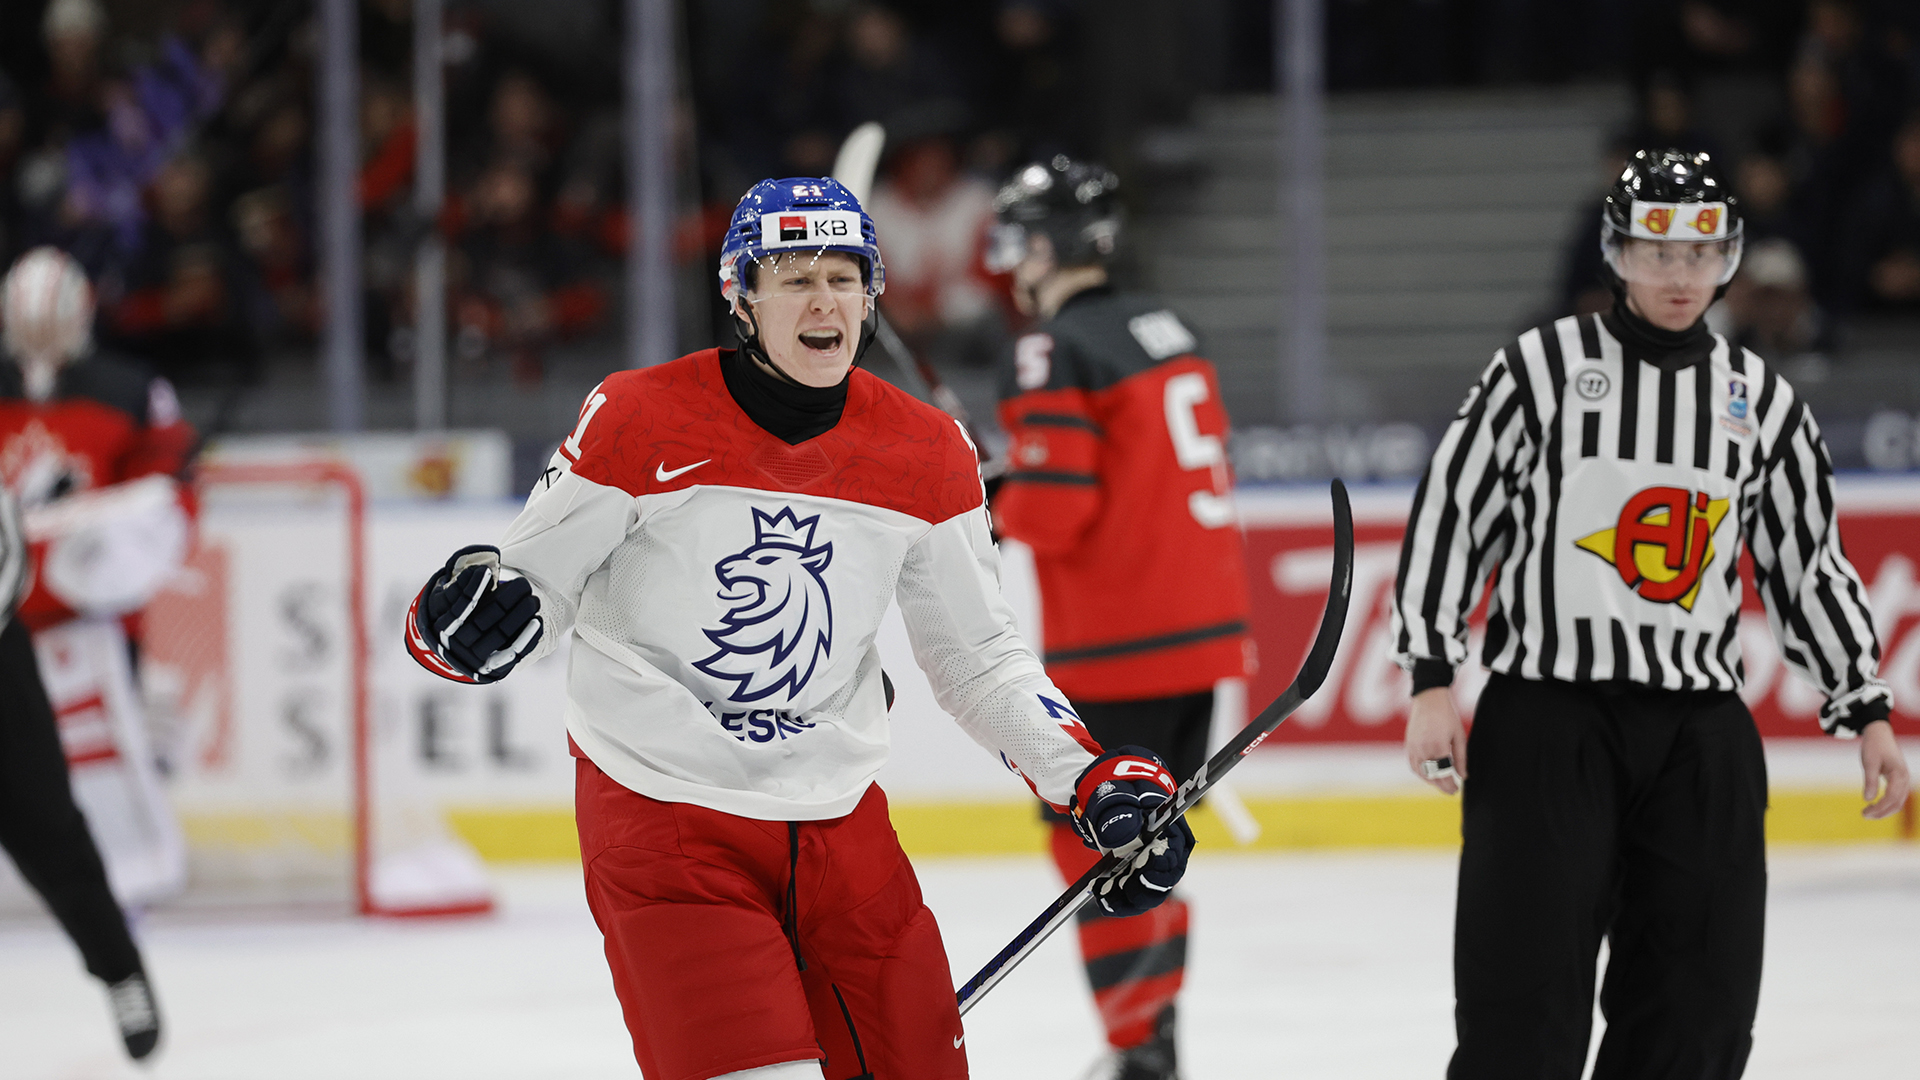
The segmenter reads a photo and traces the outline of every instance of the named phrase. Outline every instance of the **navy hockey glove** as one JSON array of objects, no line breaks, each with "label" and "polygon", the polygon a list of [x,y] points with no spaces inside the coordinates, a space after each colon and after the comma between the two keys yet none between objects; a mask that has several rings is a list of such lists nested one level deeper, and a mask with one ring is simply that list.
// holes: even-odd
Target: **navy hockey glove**
[{"label": "navy hockey glove", "polygon": [[475,544],[458,550],[423,588],[414,601],[408,617],[408,646],[417,661],[432,671],[457,682],[490,683],[505,677],[539,642],[544,631],[537,598],[525,577],[505,577],[497,548]]},{"label": "navy hockey glove", "polygon": [[1085,844],[1105,854],[1115,854],[1127,859],[1126,869],[1099,887],[1094,898],[1104,912],[1118,917],[1145,912],[1163,902],[1183,875],[1195,840],[1183,817],[1174,821],[1163,835],[1142,846],[1141,835],[1150,814],[1170,803],[1178,787],[1160,757],[1143,748],[1128,745],[1102,754],[1082,772],[1075,785],[1070,820]]}]

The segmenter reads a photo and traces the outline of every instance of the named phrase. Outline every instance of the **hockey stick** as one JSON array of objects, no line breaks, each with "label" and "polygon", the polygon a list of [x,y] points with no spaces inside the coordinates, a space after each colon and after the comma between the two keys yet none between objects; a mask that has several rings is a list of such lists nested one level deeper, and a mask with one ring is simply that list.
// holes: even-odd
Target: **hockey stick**
[{"label": "hockey stick", "polygon": [[[1141,836],[1149,842],[1163,833],[1174,819],[1182,815],[1247,754],[1258,746],[1321,685],[1328,674],[1344,628],[1352,582],[1353,528],[1345,485],[1337,478],[1331,484],[1334,518],[1334,555],[1329,597],[1314,642],[1294,680],[1284,691],[1177,790],[1174,800],[1151,816]],[[1109,853],[1086,872],[957,992],[959,1010],[962,1015],[1092,898],[1096,886],[1122,869],[1123,859]]]}]

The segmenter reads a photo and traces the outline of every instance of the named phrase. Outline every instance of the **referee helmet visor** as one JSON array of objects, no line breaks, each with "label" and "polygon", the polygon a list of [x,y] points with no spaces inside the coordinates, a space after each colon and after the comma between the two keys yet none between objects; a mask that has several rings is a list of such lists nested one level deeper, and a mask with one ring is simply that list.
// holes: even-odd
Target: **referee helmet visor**
[{"label": "referee helmet visor", "polygon": [[1603,240],[1603,250],[1608,265],[1622,282],[1655,287],[1716,288],[1727,284],[1738,269],[1742,252],[1742,238],[1738,236],[1711,241],[1663,241],[1611,235]]}]

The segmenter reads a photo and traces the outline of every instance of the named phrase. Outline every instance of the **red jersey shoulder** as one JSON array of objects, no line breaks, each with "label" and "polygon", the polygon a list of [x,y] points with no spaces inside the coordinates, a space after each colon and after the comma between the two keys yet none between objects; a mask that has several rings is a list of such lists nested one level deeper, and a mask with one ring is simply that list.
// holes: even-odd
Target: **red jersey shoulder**
[{"label": "red jersey shoulder", "polygon": [[729,427],[730,413],[737,413],[718,371],[717,350],[709,349],[650,368],[620,371],[609,376],[584,400],[575,429],[559,449],[581,477],[640,496],[656,486],[648,482],[648,467],[680,453],[680,465],[699,458],[685,455],[711,449],[713,425]]},{"label": "red jersey shoulder", "polygon": [[847,410],[835,432],[847,447],[847,460],[839,484],[845,497],[897,509],[935,523],[976,508],[984,502],[977,451],[958,421],[933,405],[923,402],[864,370],[851,372]]},{"label": "red jersey shoulder", "polygon": [[653,368],[620,372],[608,377],[583,404],[577,428],[561,449],[578,476],[637,496],[702,485],[722,485],[815,495],[883,507],[937,523],[982,504],[976,451],[953,419],[861,370],[851,372],[847,404],[839,424],[824,434],[791,446],[755,425],[733,400],[720,369],[719,350],[708,349]]}]

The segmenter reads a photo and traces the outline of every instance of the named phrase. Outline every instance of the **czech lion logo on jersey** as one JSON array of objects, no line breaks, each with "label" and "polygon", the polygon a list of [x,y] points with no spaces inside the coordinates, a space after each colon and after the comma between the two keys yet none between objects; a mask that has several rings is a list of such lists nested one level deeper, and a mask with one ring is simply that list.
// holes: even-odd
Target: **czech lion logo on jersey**
[{"label": "czech lion logo on jersey", "polygon": [[772,514],[753,508],[754,544],[714,565],[721,587],[719,598],[730,606],[719,628],[702,631],[719,650],[693,665],[712,677],[737,683],[728,698],[738,702],[760,701],[783,690],[789,695],[798,693],[830,651],[832,635],[831,599],[822,574],[832,558],[832,543],[813,544],[819,517],[798,518],[789,506]]},{"label": "czech lion logo on jersey", "polygon": [[1623,507],[1613,528],[1603,529],[1575,541],[1576,545],[1613,565],[1624,583],[1644,599],[1659,603],[1676,603],[1689,612],[1696,601],[1704,572],[1716,555],[1712,537],[1729,508],[1729,501],[1675,487],[1651,487],[1632,496]]}]

